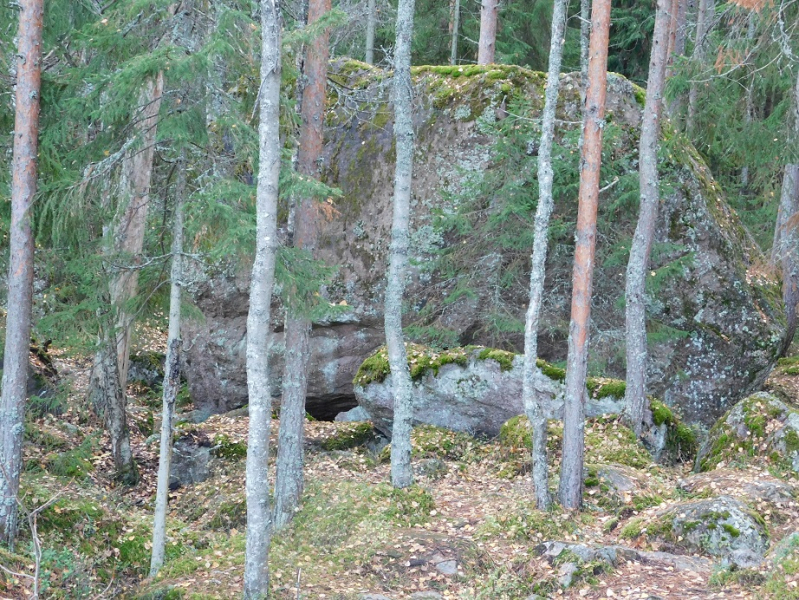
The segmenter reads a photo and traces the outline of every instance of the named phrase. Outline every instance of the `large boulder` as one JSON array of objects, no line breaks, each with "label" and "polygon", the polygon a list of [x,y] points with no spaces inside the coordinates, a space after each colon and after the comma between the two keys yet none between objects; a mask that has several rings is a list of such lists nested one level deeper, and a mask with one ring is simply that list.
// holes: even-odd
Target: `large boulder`
[{"label": "large boulder", "polygon": [[[511,418],[523,414],[522,387],[523,356],[500,350],[481,348],[460,348],[438,352],[413,344],[408,344],[408,356],[413,380],[414,422],[456,430],[497,437],[503,424]],[[382,348],[364,362],[355,379],[355,393],[359,406],[365,409],[376,428],[390,436],[393,418],[393,399],[392,382],[386,350]],[[536,389],[542,402],[542,410],[547,419],[562,419],[564,403],[564,371],[542,362],[536,378]],[[623,383],[613,380],[591,380],[585,408],[587,417],[621,413],[624,392]]]},{"label": "large boulder", "polygon": [[[479,344],[523,350],[521,327],[526,307],[531,223],[535,206],[536,119],[543,103],[545,76],[512,66],[469,67],[414,67],[416,150],[415,156],[406,322],[417,338],[447,346]],[[755,268],[763,258],[691,145],[664,124],[661,169],[664,193],[658,218],[647,305],[650,322],[649,390],[671,405],[677,405],[687,420],[710,424],[740,398],[758,387],[772,366],[783,334],[777,282]],[[352,60],[334,63],[322,169],[326,182],[343,190],[343,197],[335,201],[336,214],[322,225],[319,256],[340,271],[323,292],[332,303],[345,302],[351,309],[347,319],[315,325],[309,391],[311,405],[338,404],[331,414],[354,400],[351,382],[359,364],[380,344],[383,294],[390,236],[394,154],[388,73]],[[610,181],[602,196],[593,313],[592,366],[610,376],[623,377],[623,295],[626,254],[636,221],[637,144],[642,92],[620,76],[610,75],[608,92],[607,163],[602,165],[618,182]],[[196,404],[216,413],[246,403],[244,342],[249,270],[245,267],[240,273],[216,276],[197,287],[195,298],[204,318],[186,326],[186,363],[192,396]],[[579,75],[564,75],[558,111],[556,201],[539,345],[542,358],[554,363],[565,359],[569,317],[575,203],[573,194],[580,109]],[[529,199],[510,210],[506,200],[514,195]],[[281,310],[275,310],[274,328],[279,331]],[[272,371],[281,373],[279,350]]]}]

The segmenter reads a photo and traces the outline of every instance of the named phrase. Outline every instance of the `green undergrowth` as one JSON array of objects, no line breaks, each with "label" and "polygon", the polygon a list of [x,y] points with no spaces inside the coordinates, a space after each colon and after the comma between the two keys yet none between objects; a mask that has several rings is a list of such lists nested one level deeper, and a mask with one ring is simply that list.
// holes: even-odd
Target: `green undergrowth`
[{"label": "green undergrowth", "polygon": [[[412,456],[416,459],[444,459],[458,461],[466,463],[473,462],[485,455],[487,449],[484,443],[469,434],[431,425],[421,425],[413,428],[411,438]],[[387,445],[378,456],[378,460],[385,463],[390,461],[391,451],[391,446]]]},{"label": "green undergrowth", "polygon": [[650,402],[650,410],[652,411],[653,421],[656,426],[666,425],[667,429],[666,440],[666,446],[663,458],[663,462],[678,463],[687,463],[695,458],[698,448],[698,437],[695,430],[682,422],[678,415],[669,407],[659,400],[652,398]]},{"label": "green undergrowth", "polygon": [[337,451],[348,450],[365,445],[369,441],[375,439],[376,433],[372,424],[367,422],[361,423],[349,423],[337,429],[334,435],[323,440],[320,445],[323,450],[330,451]]}]

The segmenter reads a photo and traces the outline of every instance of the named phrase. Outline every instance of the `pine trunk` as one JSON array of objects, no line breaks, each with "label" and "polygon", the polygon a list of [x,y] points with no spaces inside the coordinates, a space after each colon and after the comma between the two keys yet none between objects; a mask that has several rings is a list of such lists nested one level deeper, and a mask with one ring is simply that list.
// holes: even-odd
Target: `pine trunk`
[{"label": "pine trunk", "polygon": [[182,261],[183,243],[183,208],[186,192],[186,157],[182,155],[177,166],[177,182],[175,196],[175,207],[173,227],[172,258],[170,281],[170,301],[167,352],[165,362],[162,399],[162,416],[159,453],[159,464],[154,516],[150,577],[155,577],[163,564],[166,539],[166,522],[172,450],[173,421],[176,399],[180,383],[180,358],[182,343],[180,334],[181,322],[181,282],[183,275]]},{"label": "pine trunk", "polygon": [[368,0],[366,37],[366,41],[365,62],[370,65],[374,65],[374,54],[375,34],[377,17],[376,10],[376,0]]},{"label": "pine trunk", "polygon": [[640,206],[638,222],[632,242],[626,275],[626,381],[625,404],[626,417],[637,436],[641,435],[646,395],[647,345],[645,299],[646,277],[653,240],[659,200],[659,186],[657,152],[668,45],[668,30],[670,21],[668,0],[658,0],[650,61],[645,104],[643,114],[639,153]]},{"label": "pine trunk", "polygon": [[34,258],[34,240],[31,223],[33,202],[37,191],[39,118],[40,104],[43,13],[44,0],[20,0],[18,7],[19,13],[17,79],[15,94],[15,124],[13,140],[10,238],[9,243],[10,257],[9,264],[5,346],[3,360],[1,409],[0,418],[0,459],[2,466],[0,473],[0,540],[13,547],[18,528],[17,497],[22,466],[22,447],[28,374],[32,305]]},{"label": "pine trunk", "polygon": [[534,243],[531,265],[529,306],[526,315],[523,390],[523,401],[525,410],[532,427],[532,479],[539,510],[546,510],[550,504],[548,485],[547,451],[546,447],[547,423],[535,386],[537,371],[537,337],[545,279],[545,270],[548,242],[548,228],[553,206],[553,183],[552,148],[554,139],[555,119],[559,90],[559,85],[567,7],[567,0],[555,0],[552,19],[548,74],[538,160],[539,197],[534,226]]},{"label": "pine trunk", "polygon": [[450,11],[451,12],[450,19],[450,59],[449,64],[453,66],[457,64],[458,54],[458,41],[460,25],[460,0],[451,0]]},{"label": "pine trunk", "polygon": [[[307,389],[307,374],[310,351],[311,321],[300,314],[293,314],[290,306],[285,331],[286,354],[279,428],[279,443],[276,470],[274,527],[279,530],[289,523],[299,502],[304,487],[303,474],[303,455],[305,404]],[[302,121],[297,162],[298,173],[309,178],[319,178],[319,161],[322,151],[327,69],[329,54],[329,35],[326,31],[308,46],[304,66],[305,85],[302,96],[301,111]],[[294,246],[315,253],[318,237],[317,208],[314,198],[302,198],[298,204],[295,222]],[[307,23],[313,24],[331,10],[331,0],[310,0]]]},{"label": "pine trunk", "polygon": [[480,33],[478,47],[478,56],[477,65],[483,65],[494,64],[495,58],[498,5],[498,0],[482,0],[481,9],[481,18]]},{"label": "pine trunk", "polygon": [[412,117],[413,92],[410,71],[414,8],[414,0],[399,0],[396,33],[394,84],[393,88],[395,117],[394,132],[396,143],[396,159],[392,230],[384,311],[384,319],[388,354],[394,400],[394,416],[392,432],[391,463],[391,479],[394,487],[403,488],[410,486],[413,480],[411,461],[411,434],[413,413],[412,400],[412,387],[402,329],[402,306],[405,272],[408,258],[410,207],[414,144]]},{"label": "pine trunk", "polygon": [[[103,330],[91,373],[88,397],[96,412],[103,418],[111,440],[117,479],[125,484],[135,484],[138,479],[138,472],[133,461],[126,417],[126,392],[130,342],[134,317],[125,306],[137,295],[138,269],[134,268],[111,271],[108,296],[111,311]],[[136,127],[140,142],[137,147],[129,151],[122,163],[119,190],[120,201],[114,223],[106,233],[105,254],[117,260],[138,260],[142,251],[149,205],[149,197],[159,111],[163,92],[163,73],[159,73],[154,79],[147,80],[139,98],[140,113]]]},{"label": "pine trunk", "polygon": [[611,0],[594,0],[592,10],[592,26],[590,39],[588,85],[583,123],[583,146],[581,154],[581,169],[573,279],[573,290],[568,348],[564,417],[564,432],[559,497],[561,504],[567,509],[578,509],[582,503],[584,440],[584,411],[593,271],[594,265],[598,200],[607,79],[607,64]]},{"label": "pine trunk", "polygon": [[[704,63],[707,45],[707,36],[710,30],[712,23],[712,15],[715,8],[715,4],[714,0],[699,0],[697,15],[695,39],[692,58],[695,63],[700,64]],[[696,115],[698,110],[699,88],[699,82],[692,81],[689,88],[688,109],[686,129],[690,135],[695,130]]]},{"label": "pine trunk", "polygon": [[271,426],[271,400],[268,364],[272,291],[278,242],[276,221],[278,205],[281,150],[280,137],[281,29],[280,0],[260,0],[262,34],[259,140],[260,154],[256,201],[257,207],[256,250],[251,281],[249,312],[247,322],[247,373],[249,404],[249,424],[246,472],[247,523],[243,598],[247,600],[267,598],[269,586],[268,556],[271,539],[271,516],[268,471],[269,441]]}]

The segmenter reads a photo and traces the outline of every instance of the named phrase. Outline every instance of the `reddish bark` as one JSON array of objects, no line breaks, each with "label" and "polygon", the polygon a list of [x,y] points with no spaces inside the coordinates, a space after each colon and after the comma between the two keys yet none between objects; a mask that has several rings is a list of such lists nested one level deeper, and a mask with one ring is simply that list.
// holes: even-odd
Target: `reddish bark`
[{"label": "reddish bark", "polygon": [[583,140],[573,279],[573,290],[567,366],[563,448],[559,494],[560,503],[566,508],[577,509],[582,503],[584,437],[584,406],[593,272],[595,257],[596,228],[607,81],[607,65],[611,0],[594,0],[592,11],[592,26],[589,51],[588,85],[583,125]]},{"label": "reddish bark", "polygon": [[31,324],[34,253],[34,242],[31,224],[33,201],[37,191],[39,115],[40,103],[43,12],[43,0],[19,0],[18,54],[11,196],[10,257],[8,280],[8,307],[2,385],[2,404],[0,408],[0,460],[3,468],[0,472],[0,540],[12,545],[18,529],[17,497],[22,461],[22,449],[24,406],[26,398]]},{"label": "reddish bark", "polygon": [[478,57],[477,64],[482,65],[493,64],[495,60],[498,4],[498,0],[482,0],[480,35],[478,49]]}]

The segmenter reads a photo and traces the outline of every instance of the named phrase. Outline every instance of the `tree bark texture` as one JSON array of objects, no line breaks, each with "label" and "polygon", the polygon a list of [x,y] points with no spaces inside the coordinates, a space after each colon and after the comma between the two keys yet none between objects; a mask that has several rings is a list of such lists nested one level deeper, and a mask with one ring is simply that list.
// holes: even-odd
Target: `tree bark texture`
[{"label": "tree bark texture", "polygon": [[498,0],[482,0],[481,9],[481,18],[480,33],[478,47],[478,56],[477,65],[483,65],[493,64],[495,59],[498,7]]},{"label": "tree bark texture", "polygon": [[641,434],[646,396],[647,346],[645,297],[646,278],[655,229],[659,200],[659,185],[657,151],[668,45],[669,13],[669,0],[658,0],[651,54],[639,149],[639,170],[640,198],[639,217],[632,242],[626,273],[625,309],[626,325],[626,381],[625,404],[626,417],[637,436]]},{"label": "tree bark texture", "polygon": [[450,9],[451,13],[450,18],[450,59],[449,64],[453,66],[457,64],[458,60],[458,41],[460,25],[460,0],[451,0]]},{"label": "tree bark texture", "polygon": [[279,121],[280,115],[281,48],[281,10],[279,0],[261,0],[262,43],[259,138],[260,153],[256,200],[257,221],[256,230],[256,250],[251,281],[249,310],[247,322],[247,341],[246,356],[249,404],[249,422],[246,477],[247,524],[243,597],[247,600],[267,598],[269,585],[268,555],[271,539],[271,515],[269,496],[268,463],[271,422],[271,401],[268,363],[272,292],[278,243],[276,219],[277,215],[281,150]]},{"label": "tree bark texture", "polygon": [[[311,320],[304,316],[293,313],[290,306],[285,328],[286,353],[279,430],[279,443],[276,470],[274,525],[276,532],[289,523],[300,500],[303,489],[303,456],[305,404],[310,346]],[[304,65],[305,85],[302,98],[301,111],[302,120],[297,165],[300,175],[311,178],[319,178],[319,161],[322,154],[327,71],[329,52],[329,34],[325,32],[308,45]],[[316,200],[312,198],[301,198],[295,216],[294,246],[312,252],[316,249],[318,237],[318,216]],[[332,8],[330,0],[311,0],[308,12],[308,24],[314,23]]]},{"label": "tree bark texture", "polygon": [[585,91],[587,87],[589,55],[589,48],[591,25],[591,0],[581,0],[580,4],[581,10],[580,14],[581,22],[580,34],[581,66],[582,101],[584,102]]},{"label": "tree bark texture", "polygon": [[385,296],[384,319],[388,354],[394,397],[394,416],[392,432],[391,463],[391,479],[393,487],[402,488],[410,486],[413,480],[411,461],[411,433],[413,412],[412,401],[412,387],[402,329],[402,307],[405,273],[408,258],[410,207],[414,144],[412,117],[413,92],[410,71],[414,8],[415,0],[400,0],[397,15],[393,95],[395,116],[394,133],[396,144],[396,159],[392,230],[389,257],[389,266]]},{"label": "tree bark texture", "polygon": [[525,410],[532,427],[532,479],[538,508],[545,511],[550,505],[548,483],[547,451],[546,447],[547,423],[535,386],[537,351],[537,337],[545,279],[545,268],[548,245],[548,228],[553,206],[553,179],[552,154],[563,45],[567,12],[567,0],[555,0],[551,28],[551,41],[545,102],[542,118],[538,165],[539,196],[534,227],[534,242],[531,265],[529,303],[525,324],[525,344],[523,390],[523,399]]},{"label": "tree bark texture", "polygon": [[[775,231],[775,246],[778,246],[778,257],[783,279],[783,299],[787,325],[785,338],[781,351],[782,355],[788,350],[795,334],[797,326],[797,302],[799,302],[799,163],[790,163],[785,166],[778,215],[778,225]],[[790,134],[790,141],[795,145],[799,140],[799,76],[798,74],[793,90],[792,107],[792,116],[793,124]]]},{"label": "tree bark texture", "polygon": [[592,26],[590,39],[588,85],[583,123],[583,146],[581,154],[581,169],[573,278],[571,317],[568,346],[564,415],[564,432],[559,495],[560,503],[567,509],[578,509],[582,502],[584,438],[584,410],[593,272],[595,256],[596,226],[607,80],[607,64],[611,0],[594,0],[592,10]]},{"label": "tree bark texture", "polygon": [[120,199],[114,222],[104,233],[106,255],[112,261],[133,261],[132,268],[119,267],[111,268],[108,295],[110,311],[102,328],[100,343],[91,372],[88,396],[96,412],[102,416],[111,439],[117,479],[125,484],[136,484],[138,474],[131,451],[126,414],[126,388],[131,334],[134,316],[126,306],[137,294],[138,272],[135,263],[141,255],[146,227],[158,119],[163,91],[163,72],[146,81],[140,95],[138,120],[135,127],[140,143],[128,152],[122,162],[120,180],[118,186]]},{"label": "tree bark texture", "polygon": [[10,236],[6,332],[0,406],[0,447],[2,466],[0,473],[0,540],[13,547],[18,528],[17,497],[22,466],[22,448],[29,359],[34,259],[34,239],[32,229],[32,205],[37,191],[39,118],[40,104],[43,13],[44,0],[20,0],[19,7],[18,49],[17,56],[17,81],[15,93],[15,123],[13,139]]},{"label": "tree bark texture", "polygon": [[376,10],[376,0],[368,0],[367,17],[366,40],[365,62],[370,65],[374,65],[374,54],[375,34],[377,17]]},{"label": "tree bark texture", "polygon": [[[715,9],[715,0],[699,0],[696,25],[695,39],[692,57],[693,61],[698,64],[703,64],[705,58],[707,46],[707,37],[711,29],[713,21],[712,16]],[[686,122],[686,130],[690,133],[694,132],[697,112],[698,110],[699,86],[699,82],[691,82],[689,89],[687,121]]]},{"label": "tree bark texture", "polygon": [[183,275],[182,261],[183,243],[183,209],[186,193],[186,164],[185,155],[181,155],[177,168],[177,179],[173,225],[172,260],[170,279],[170,301],[168,335],[164,374],[162,400],[162,416],[159,452],[159,464],[154,516],[150,577],[155,577],[163,564],[164,560],[166,537],[166,520],[168,504],[169,480],[172,452],[173,419],[177,394],[180,384],[180,358],[182,343],[180,332],[181,324],[181,282]]}]

